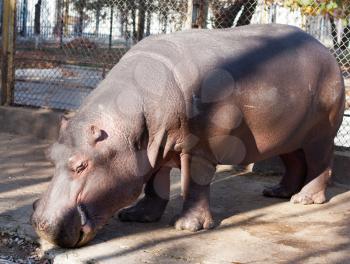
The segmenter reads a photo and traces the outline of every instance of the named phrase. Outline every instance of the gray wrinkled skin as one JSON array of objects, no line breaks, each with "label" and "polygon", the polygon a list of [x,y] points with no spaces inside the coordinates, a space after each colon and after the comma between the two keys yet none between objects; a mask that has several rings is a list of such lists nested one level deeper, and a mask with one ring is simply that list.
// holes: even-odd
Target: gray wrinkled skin
[{"label": "gray wrinkled skin", "polygon": [[211,216],[209,202],[210,184],[217,164],[248,164],[277,155],[281,157],[286,167],[286,172],[279,185],[264,190],[264,196],[290,198],[293,203],[309,204],[325,202],[325,189],[331,174],[333,140],[341,123],[344,109],[344,86],[340,70],[335,60],[326,48],[312,37],[294,27],[279,25],[256,25],[224,30],[195,30],[166,35],[148,37],[133,47],[89,96],[72,119],[63,122],[59,138],[49,152],[55,166],[55,173],[49,189],[35,205],[32,222],[39,235],[54,243],[64,247],[75,247],[85,245],[115,212],[135,201],[145,185],[145,197],[135,205],[119,211],[120,220],[145,222],[156,221],[161,217],[169,198],[169,175],[171,167],[181,167],[183,178],[183,191],[184,201],[182,213],[173,219],[176,228],[194,231],[212,228],[214,224]]}]

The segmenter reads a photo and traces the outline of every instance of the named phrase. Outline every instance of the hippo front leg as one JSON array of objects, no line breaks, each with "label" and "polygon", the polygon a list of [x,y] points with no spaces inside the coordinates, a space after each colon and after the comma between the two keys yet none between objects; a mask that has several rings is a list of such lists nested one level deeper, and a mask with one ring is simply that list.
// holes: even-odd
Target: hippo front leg
[{"label": "hippo front leg", "polygon": [[132,222],[154,222],[159,220],[163,214],[169,200],[170,182],[170,167],[161,167],[151,178],[147,183],[145,187],[145,196],[135,205],[121,210],[118,216],[121,221]]},{"label": "hippo front leg", "polygon": [[182,186],[183,190],[183,197],[184,199],[182,212],[179,216],[175,217],[174,225],[177,230],[188,230],[194,232],[203,229],[210,229],[214,227],[214,222],[210,210],[210,184],[215,172],[215,166],[206,160],[195,156],[192,156],[188,162],[181,162],[181,167],[182,179],[188,171],[189,175],[188,181],[186,184],[186,179]]}]

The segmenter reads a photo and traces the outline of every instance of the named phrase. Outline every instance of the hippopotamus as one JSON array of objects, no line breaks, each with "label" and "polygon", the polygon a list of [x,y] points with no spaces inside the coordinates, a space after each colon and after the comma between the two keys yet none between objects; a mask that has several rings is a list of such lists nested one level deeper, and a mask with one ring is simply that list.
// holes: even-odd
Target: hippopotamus
[{"label": "hippopotamus", "polygon": [[121,221],[153,222],[160,219],[169,200],[169,175],[172,168],[180,168],[183,203],[182,212],[172,221],[176,229],[194,231],[213,228],[214,223],[210,209],[210,185],[218,164],[245,165],[279,155],[285,166],[286,170],[279,184],[263,190],[264,196],[290,198],[292,203],[309,204],[318,204],[326,202],[325,189],[331,177],[333,142],[342,121],[344,109],[344,83],[337,61],[324,46],[313,37],[296,27],[275,24],[271,25],[251,25],[228,29],[199,29],[147,37],[131,48],[111,70],[106,77],[84,101],[73,117],[62,120],[58,139],[47,152],[55,167],[53,177],[47,190],[40,199],[33,204],[34,210],[31,221],[39,236],[61,247],[80,247],[92,240],[100,228],[118,211]]}]

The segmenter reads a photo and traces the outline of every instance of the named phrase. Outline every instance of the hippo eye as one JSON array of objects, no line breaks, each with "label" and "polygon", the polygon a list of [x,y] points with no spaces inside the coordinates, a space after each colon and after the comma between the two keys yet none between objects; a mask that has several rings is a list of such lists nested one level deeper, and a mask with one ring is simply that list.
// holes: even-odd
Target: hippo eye
[{"label": "hippo eye", "polygon": [[84,171],[87,166],[87,162],[85,161],[81,163],[75,168],[75,172],[79,174],[83,171]]},{"label": "hippo eye", "polygon": [[88,160],[85,156],[78,154],[76,154],[69,158],[68,163],[68,169],[69,167],[71,171],[76,173],[79,174],[85,170],[88,165]]}]

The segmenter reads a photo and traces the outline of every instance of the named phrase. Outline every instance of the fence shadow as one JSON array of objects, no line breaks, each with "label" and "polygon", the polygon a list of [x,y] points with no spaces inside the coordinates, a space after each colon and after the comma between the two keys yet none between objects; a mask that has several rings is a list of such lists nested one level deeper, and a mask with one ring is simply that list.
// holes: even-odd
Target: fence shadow
[{"label": "fence shadow", "polygon": [[[260,194],[264,186],[275,183],[279,180],[278,176],[268,177],[251,173],[245,173],[238,176],[228,172],[218,174],[212,185],[212,207],[213,215],[219,225],[213,230],[194,233],[183,231],[177,231],[168,225],[169,222],[174,215],[180,212],[182,202],[179,193],[179,189],[174,190],[174,194],[161,221],[157,223],[124,223],[119,221],[116,216],[108,224],[86,248],[78,249],[70,252],[79,254],[81,249],[85,260],[104,261],[128,258],[133,259],[135,255],[153,252],[159,252],[152,255],[151,260],[146,260],[150,263],[162,263],[173,258],[175,263],[198,261],[195,256],[199,256],[210,259],[214,263],[224,263],[222,258],[216,258],[215,250],[202,252],[201,246],[203,239],[209,243],[213,237],[221,241],[219,237],[225,237],[229,234],[234,234],[242,229],[249,232],[260,239],[264,236],[271,236],[279,239],[275,246],[293,247],[299,250],[301,246],[307,244],[310,249],[301,254],[294,254],[294,256],[288,256],[289,263],[300,263],[315,256],[319,257],[333,252],[340,252],[343,260],[349,260],[343,253],[349,249],[350,238],[346,236],[350,229],[349,221],[334,223],[339,227],[338,234],[347,243],[338,243],[323,245],[316,244],[309,246],[308,242],[304,242],[299,238],[293,238],[294,234],[315,225],[329,227],[331,223],[313,220],[308,223],[295,221],[296,218],[301,217],[307,218],[316,214],[322,214],[334,207],[345,205],[344,199],[334,202],[333,200],[342,195],[347,189],[332,187],[328,193],[332,202],[322,205],[312,206],[305,210],[297,205],[293,205],[284,199],[265,198]],[[93,254],[93,249],[112,248],[107,254]],[[281,204],[288,212],[281,213],[272,208]],[[239,243],[241,237],[233,238],[226,243]],[[47,255],[57,255],[57,250],[47,250]],[[260,241],[263,247],[269,247],[272,243]],[[60,250],[62,255],[68,252]],[[285,240],[280,239],[285,235]],[[234,256],[234,248],[231,255]],[[293,239],[288,239],[289,235]],[[202,244],[205,249],[206,244]]]}]

